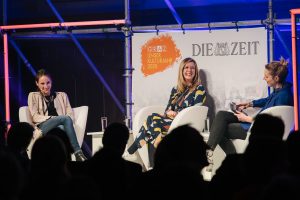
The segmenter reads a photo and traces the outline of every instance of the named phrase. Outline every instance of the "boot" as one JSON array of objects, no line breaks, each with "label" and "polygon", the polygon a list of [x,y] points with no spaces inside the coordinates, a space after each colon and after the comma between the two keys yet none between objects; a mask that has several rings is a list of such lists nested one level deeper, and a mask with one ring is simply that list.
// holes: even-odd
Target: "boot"
[{"label": "boot", "polygon": [[74,153],[76,161],[82,162],[87,160],[87,159],[81,150],[79,151],[78,151]]},{"label": "boot", "polygon": [[150,141],[149,135],[147,135],[146,136],[145,131],[142,131],[140,135],[135,139],[131,146],[127,149],[128,153],[132,155],[133,154],[140,148],[145,144],[141,144],[141,141],[144,141],[144,143],[149,143]]},{"label": "boot", "polygon": [[140,142],[141,141],[136,139],[128,149],[127,148],[128,153],[132,155],[133,154],[140,148],[141,148]]}]

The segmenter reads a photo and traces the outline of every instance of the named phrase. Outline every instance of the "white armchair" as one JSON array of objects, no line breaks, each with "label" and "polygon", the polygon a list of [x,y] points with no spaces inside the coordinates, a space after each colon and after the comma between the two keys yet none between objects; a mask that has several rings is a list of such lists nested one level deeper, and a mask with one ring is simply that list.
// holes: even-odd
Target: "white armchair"
[{"label": "white armchair", "polygon": [[[208,107],[204,106],[192,106],[187,108],[186,108],[177,114],[177,115],[174,119],[170,127],[168,132],[172,131],[175,128],[181,125],[188,124],[189,124],[196,129],[201,133],[202,133],[205,126],[205,121],[207,117],[208,109]],[[143,108],[137,112],[134,118],[133,123],[133,135],[135,139],[137,135],[139,131],[139,130],[147,118],[147,117],[153,113],[164,113],[165,107],[166,106],[149,106]],[[137,150],[141,159],[144,165],[147,170],[150,168],[149,163],[150,165],[149,161],[148,150],[147,145],[145,145],[141,148]]]},{"label": "white armchair", "polygon": [[[261,113],[268,114],[279,117],[283,120],[285,127],[283,138],[283,140],[286,140],[291,130],[293,129],[294,125],[294,108],[291,106],[273,106],[275,107],[271,107],[261,112]],[[249,137],[251,133],[251,128],[250,126],[250,131],[248,132],[247,137],[245,140],[237,139],[232,140],[233,143],[236,149],[237,153],[244,153],[245,150],[249,142]]]},{"label": "white armchair", "polygon": [[[283,138],[283,140],[286,140],[291,130],[293,129],[294,125],[294,108],[291,106],[275,106],[267,109],[261,112],[262,113],[280,117],[283,120],[285,127]],[[213,159],[214,163],[212,175],[213,175],[218,168],[219,168],[226,156],[226,155],[222,149],[221,149],[218,144],[215,150],[214,149]],[[251,128],[253,124],[252,124],[247,134],[247,136],[245,140],[237,139],[233,139],[232,141],[235,147],[238,154],[240,154],[244,153],[249,143],[249,137],[251,134]]]},{"label": "white armchair", "polygon": [[22,106],[24,107],[20,107],[19,110],[19,121],[22,122],[26,122],[32,124],[30,125],[34,125],[32,119],[32,117],[29,111],[28,106]]},{"label": "white armchair", "polygon": [[[76,133],[77,139],[80,146],[82,145],[85,133],[86,126],[88,113],[88,106],[79,106],[81,107],[77,107],[73,108],[74,116],[74,126]],[[27,122],[33,125],[32,118],[32,117],[29,111],[28,106],[24,106],[19,108],[19,121],[22,122]]]}]

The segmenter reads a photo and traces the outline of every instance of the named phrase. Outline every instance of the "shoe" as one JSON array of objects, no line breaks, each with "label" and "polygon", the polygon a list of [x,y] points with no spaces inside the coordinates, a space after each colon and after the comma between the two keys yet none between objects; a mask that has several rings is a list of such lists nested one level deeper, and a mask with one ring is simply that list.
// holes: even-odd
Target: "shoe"
[{"label": "shoe", "polygon": [[213,163],[209,163],[209,164],[206,168],[207,173],[208,172],[212,172],[213,167]]},{"label": "shoe", "polygon": [[207,157],[208,157],[212,158],[213,154],[213,150],[209,149],[205,151],[207,152],[206,153]]},{"label": "shoe", "polygon": [[74,153],[76,161],[83,162],[87,160],[87,158],[85,156],[82,151],[77,151],[79,152]]},{"label": "shoe", "polygon": [[140,142],[137,140],[135,140],[131,146],[127,149],[127,152],[132,155],[133,154],[140,148],[141,148]]}]

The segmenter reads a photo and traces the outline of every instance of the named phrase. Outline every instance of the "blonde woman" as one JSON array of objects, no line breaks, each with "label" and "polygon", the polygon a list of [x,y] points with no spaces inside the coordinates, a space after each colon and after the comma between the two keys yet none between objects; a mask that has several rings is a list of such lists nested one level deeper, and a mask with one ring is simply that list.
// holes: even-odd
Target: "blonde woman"
[{"label": "blonde woman", "polygon": [[136,150],[140,148],[147,143],[153,144],[156,149],[158,144],[163,138],[167,133],[170,126],[173,120],[178,113],[185,108],[196,105],[196,104],[201,105],[205,102],[206,97],[206,93],[204,88],[201,84],[199,78],[199,70],[197,64],[195,60],[191,58],[185,58],[180,62],[178,77],[177,86],[173,87],[171,93],[168,103],[165,110],[164,114],[153,113],[153,114],[149,116],[140,129],[138,135],[131,146],[128,149],[128,153],[132,154],[136,152]]}]

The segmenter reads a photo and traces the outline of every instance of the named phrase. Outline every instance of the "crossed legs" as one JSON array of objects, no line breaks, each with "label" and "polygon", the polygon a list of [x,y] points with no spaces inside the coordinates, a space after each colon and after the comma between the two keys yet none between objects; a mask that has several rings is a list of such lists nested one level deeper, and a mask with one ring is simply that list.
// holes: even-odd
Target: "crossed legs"
[{"label": "crossed legs", "polygon": [[48,132],[54,128],[61,126],[62,126],[66,133],[69,139],[75,153],[81,151],[81,149],[77,140],[76,134],[73,126],[73,122],[71,118],[68,116],[63,115],[59,116],[56,116],[51,118],[44,122],[39,125],[39,127],[41,130],[43,135],[47,134]]},{"label": "crossed legs", "polygon": [[212,125],[210,135],[207,143],[213,151],[219,143],[220,146],[226,154],[231,154],[236,153],[236,151],[231,139],[245,139],[248,132],[244,129],[242,127],[236,116],[233,113],[225,111],[219,111],[216,115]]}]

